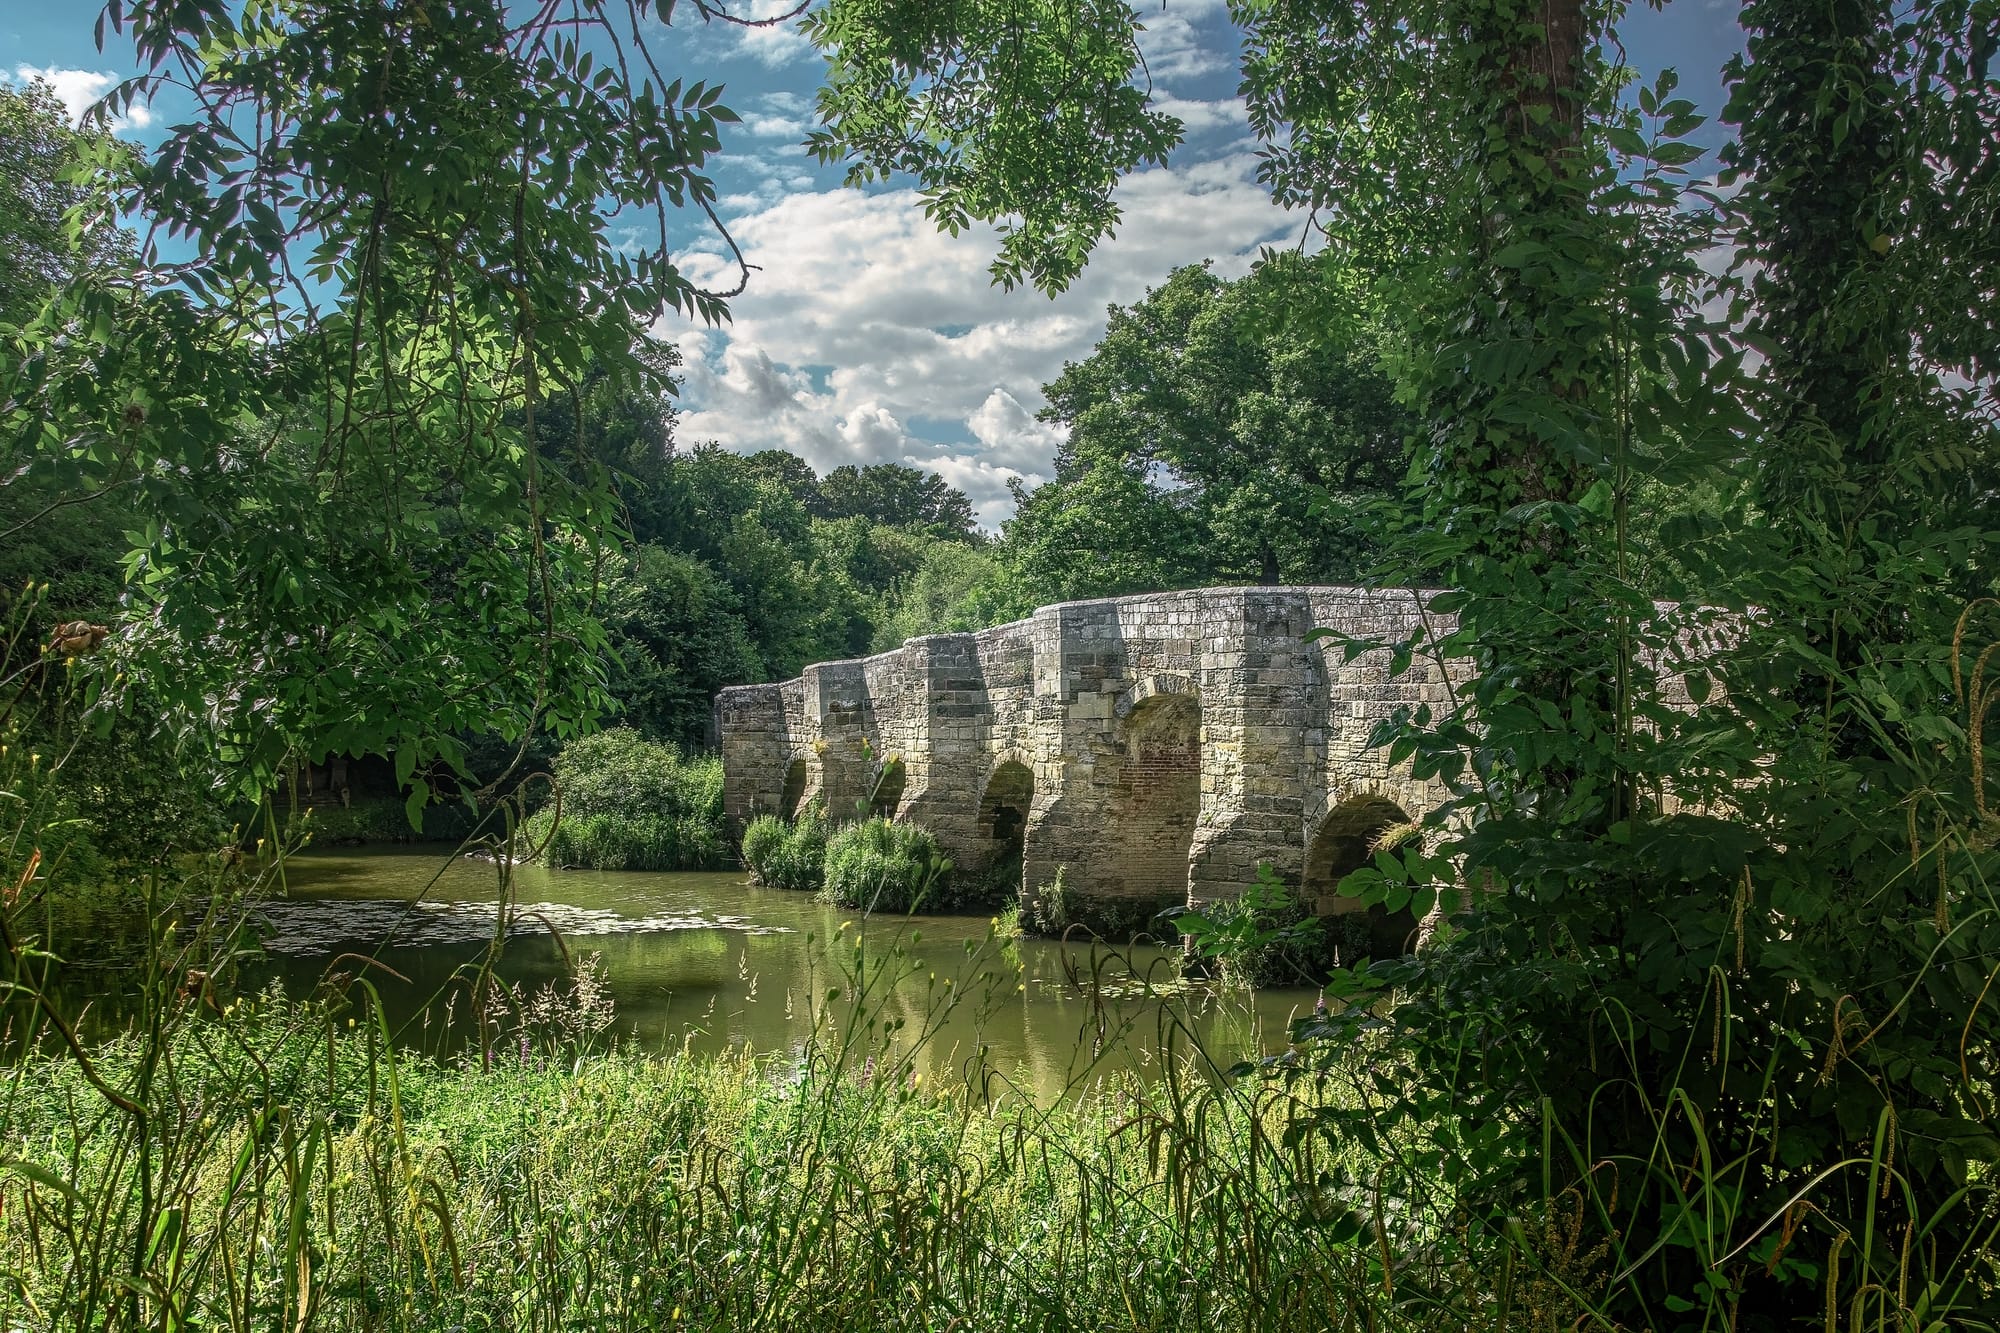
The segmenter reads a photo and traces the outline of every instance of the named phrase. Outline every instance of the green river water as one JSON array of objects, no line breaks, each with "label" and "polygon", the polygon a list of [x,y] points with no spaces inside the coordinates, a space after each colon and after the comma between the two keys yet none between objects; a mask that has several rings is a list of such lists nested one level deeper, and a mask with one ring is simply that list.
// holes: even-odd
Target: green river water
[{"label": "green river water", "polygon": [[[615,1011],[608,1035],[651,1048],[786,1053],[872,1025],[872,1036],[918,1050],[918,1064],[932,1079],[980,1079],[991,1092],[1005,1083],[1043,1099],[1116,1070],[1156,1070],[1163,1052],[1200,1048],[1219,1065],[1282,1047],[1291,1020],[1315,1003],[1312,990],[1243,991],[1177,983],[1177,950],[993,939],[988,916],[861,917],[800,895],[750,886],[741,874],[553,871],[531,866],[515,869],[509,933],[496,971],[528,997],[569,975],[564,959],[598,955]],[[433,1049],[472,1040],[461,977],[486,954],[495,933],[501,892],[496,866],[428,851],[369,851],[307,854],[289,863],[285,893],[262,904],[265,957],[243,979],[253,985],[275,976],[293,996],[309,994],[330,974],[369,975],[403,1041]]]}]

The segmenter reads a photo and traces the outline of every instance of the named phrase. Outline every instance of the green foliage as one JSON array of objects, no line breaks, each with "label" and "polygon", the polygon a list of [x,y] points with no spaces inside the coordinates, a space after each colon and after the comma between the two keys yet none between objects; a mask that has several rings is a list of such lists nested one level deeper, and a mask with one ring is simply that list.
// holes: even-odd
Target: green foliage
[{"label": "green foliage", "polygon": [[835,0],[808,13],[804,29],[828,60],[827,77],[817,101],[821,127],[810,133],[807,145],[822,162],[848,161],[851,185],[906,172],[920,181],[928,217],[954,235],[976,220],[998,223],[1002,249],[991,268],[995,279],[1010,288],[1024,281],[1051,292],[1074,280],[1094,244],[1113,230],[1121,214],[1111,192],[1120,174],[1141,164],[1160,164],[1182,135],[1179,121],[1148,106],[1147,94],[1132,82],[1142,71],[1134,10],[1123,0],[981,0],[940,8],[894,0]]},{"label": "green foliage", "polygon": [[1000,572],[990,548],[956,543],[934,543],[923,550],[918,566],[901,580],[884,599],[884,609],[876,623],[870,649],[876,653],[900,647],[907,640],[929,634],[977,630],[1012,618],[1008,611],[990,599]]},{"label": "green foliage", "polygon": [[1045,935],[1063,935],[1072,924],[1071,907],[1071,893],[1065,877],[1065,867],[1059,865],[1054,876],[1050,881],[1036,887],[1029,905],[1027,915],[1036,932]]},{"label": "green foliage", "polygon": [[1182,935],[1192,939],[1202,956],[1215,961],[1225,984],[1245,987],[1319,985],[1337,959],[1329,946],[1338,936],[1329,923],[1311,914],[1268,865],[1259,865],[1257,881],[1234,900],[1219,902],[1181,916],[1174,923]]},{"label": "green foliage", "polygon": [[811,508],[815,515],[830,519],[857,518],[876,526],[894,528],[942,540],[967,543],[974,538],[975,520],[968,498],[938,475],[892,462],[861,467],[843,464],[819,479]]},{"label": "green foliage", "polygon": [[1297,256],[1272,254],[1245,278],[1225,283],[1202,265],[1182,267],[1132,308],[1111,307],[1107,330],[1087,359],[1069,365],[1045,390],[1050,403],[1040,416],[1068,428],[1057,462],[1057,484],[1073,483],[1098,467],[1115,467],[1146,480],[1150,512],[1171,511],[1186,531],[1145,523],[1106,532],[1106,546],[1129,534],[1152,547],[1176,539],[1184,545],[1183,568],[1160,585],[1345,582],[1358,577],[1378,555],[1370,509],[1389,501],[1400,478],[1403,440],[1414,424],[1395,404],[1370,333],[1373,320],[1356,295],[1329,290],[1324,268]]},{"label": "green foliage", "polygon": [[744,862],[758,882],[767,886],[801,892],[818,892],[824,885],[829,826],[823,809],[815,803],[802,810],[792,822],[770,814],[755,816],[745,827],[741,848]]},{"label": "green foliage", "polygon": [[691,748],[707,738],[716,691],[730,685],[757,681],[765,673],[737,592],[704,561],[684,553],[646,543],[634,549],[624,570],[606,582],[603,617],[614,653],[607,690],[617,702],[620,720],[646,735]]},{"label": "green foliage", "polygon": [[[933,560],[968,554],[968,535],[950,515],[971,513],[965,498],[934,475],[885,465],[853,472],[858,481],[834,482],[834,496],[854,499],[855,513],[829,503],[809,465],[776,449],[747,458],[705,444],[671,456],[659,482],[643,499],[649,518],[634,534],[676,557],[648,556],[642,545],[633,579],[643,592],[629,613],[614,622],[627,651],[618,697],[641,726],[689,744],[706,724],[707,692],[720,685],[786,678],[811,662],[865,655],[885,622],[898,616],[902,586]],[[877,485],[888,493],[868,501],[866,492]]]},{"label": "green foliage", "polygon": [[99,120],[75,128],[50,84],[35,78],[20,88],[0,82],[0,250],[9,260],[0,277],[0,325],[27,323],[44,301],[83,272],[117,272],[133,261],[133,237],[118,226],[109,192],[119,173],[132,169],[132,148],[115,140]]},{"label": "green foliage", "polygon": [[[1400,663],[1420,652],[1466,665],[1448,704],[1408,708],[1373,739],[1452,795],[1433,817],[1440,845],[1380,858],[1348,883],[1382,910],[1459,906],[1429,954],[1335,976],[1344,1009],[1304,1025],[1319,1070],[1351,1090],[1323,1127],[1401,1178],[1390,1194],[1415,1201],[1448,1181],[1472,1248],[1519,1249],[1518,1217],[1574,1204],[1576,1244],[1610,1256],[1588,1299],[1603,1321],[1626,1326],[1789,1327],[1804,1308],[1887,1326],[1985,1314],[1993,1240],[1973,1162],[2000,1146],[1969,1055],[1992,1028],[1983,988],[1997,950],[1992,856],[1973,826],[1967,729],[1952,716],[1954,618],[1965,593],[1992,587],[1994,534],[1962,526],[1965,473],[1931,475],[1940,445],[1993,434],[1908,356],[1910,308],[1855,278],[1875,252],[1848,195],[1881,179],[1867,163],[1840,163],[1841,122],[1907,103],[1861,93],[1847,116],[1823,76],[1886,55],[1855,8],[1750,7],[1759,95],[1738,101],[1754,171],[1739,259],[1759,275],[1732,328],[1695,260],[1717,235],[1713,199],[1684,185],[1699,118],[1667,77],[1621,101],[1622,73],[1602,64],[1612,13],[1590,6],[1356,6],[1311,34],[1281,7],[1251,23],[1252,124],[1287,139],[1269,158],[1283,197],[1344,205],[1337,262],[1365,264],[1398,322],[1398,387],[1429,424],[1410,472],[1426,507],[1400,558],[1454,590],[1429,605],[1456,618],[1392,646]],[[1918,50],[1954,28],[1944,9],[1927,10],[1909,35]],[[1820,29],[1822,63],[1798,58],[1790,26]],[[1761,376],[1745,377],[1741,346],[1769,348]],[[1815,381],[1792,367],[1825,355],[1840,361]],[[1360,1199],[1390,1176],[1346,1181]]]},{"label": "green foliage", "polygon": [[[997,1333],[1205,1327],[1312,1333],[1425,1327],[1398,1316],[1378,1274],[1330,1239],[1340,1214],[1297,1215],[1324,1154],[1271,1131],[1299,1108],[1247,1098],[1193,1056],[1176,1056],[1172,1076],[1046,1107],[930,1087],[916,1056],[851,1037],[781,1060],[604,1052],[584,972],[535,1018],[508,1021],[534,1036],[525,1059],[512,1041],[498,1042],[489,1068],[390,1051],[364,1002],[324,1011],[265,996],[236,1001],[228,1018],[177,1016],[172,1051],[178,1097],[149,1093],[143,1109],[164,1131],[149,1141],[131,1116],[111,1113],[76,1061],[33,1057],[0,1110],[0,1135],[13,1146],[0,1240],[14,1281],[0,1288],[0,1316],[19,1328],[117,1332],[158,1327],[165,1313],[230,1333],[285,1326],[400,1333],[495,1326],[545,1333],[567,1328],[784,1330],[814,1333],[932,1329],[941,1308]],[[1397,1279],[1462,1295],[1470,1329],[1501,1331],[1535,1314],[1474,1274],[1403,1267]],[[91,1071],[118,1093],[143,1086],[137,1043],[122,1040],[98,1052]],[[459,1260],[425,1265],[426,1244]]]},{"label": "green foliage", "polygon": [[999,553],[1002,575],[1000,607],[1012,618],[1028,614],[1040,604],[1196,586],[1199,581],[1195,530],[1185,512],[1166,493],[1132,469],[1099,460],[1067,480],[1057,480],[1030,492],[1016,488],[1017,514],[1006,526]]},{"label": "green foliage", "polygon": [[[1993,220],[1992,131],[2000,113],[1989,12],[1962,2],[1746,5],[1751,53],[1735,70],[1734,204],[1692,181],[1701,117],[1669,73],[1642,88],[1617,64],[1619,7],[1580,0],[1241,4],[1246,102],[1277,200],[1312,209],[1332,241],[1315,260],[1329,290],[1364,292],[1401,402],[1421,420],[1407,474],[1415,504],[1389,564],[1397,581],[1448,586],[1420,631],[1390,649],[1462,663],[1451,697],[1386,720],[1374,742],[1446,790],[1435,851],[1410,842],[1353,878],[1381,910],[1456,906],[1429,955],[1339,975],[1347,1009],[1308,1024],[1285,1076],[1346,1079],[1354,1097],[1318,1118],[1366,1163],[1328,1185],[1377,1220],[1442,1212],[1456,1219],[1431,1244],[1512,1256],[1588,1301],[1607,1326],[1781,1328],[1809,1310],[1855,1327],[1991,1321],[1992,1233],[1978,1161],[1996,1150],[1989,1105],[1996,868],[1976,743],[1987,619],[1956,627],[1960,607],[1995,590],[1993,365]],[[925,119],[894,99],[872,130],[926,140],[920,171],[1003,122],[983,108]],[[1162,507],[1133,477],[1118,511],[1141,533]],[[1700,262],[1713,245],[1731,246],[1736,275],[1717,283]],[[1048,573],[1092,559],[1081,541],[1061,541]]]},{"label": "green foliage", "polygon": [[527,833],[541,845],[546,837],[543,859],[554,867],[600,870],[706,870],[724,868],[729,862],[729,847],[716,818],[704,814],[685,813],[628,818],[605,815],[564,815],[551,832],[531,822]]},{"label": "green foliage", "polygon": [[727,863],[728,849],[723,810],[723,772],[720,758],[712,755],[688,756],[626,728],[614,728],[578,739],[556,756],[552,771],[560,797],[530,818],[525,835],[549,864],[559,867],[610,870],[687,870],[719,868]]},{"label": "green foliage", "polygon": [[827,840],[825,853],[824,894],[833,903],[867,912],[906,913],[920,911],[950,911],[962,905],[954,888],[953,863],[942,854],[933,835],[918,825],[877,817],[840,826]]},{"label": "green foliage", "polygon": [[1163,940],[1174,934],[1172,919],[1186,904],[1169,900],[1095,899],[1079,893],[1066,880],[1066,867],[1058,866],[1053,879],[1036,887],[1023,908],[1021,920],[1040,936],[1088,938],[1108,942],[1127,942],[1142,939]]},{"label": "green foliage", "polygon": [[[602,635],[592,607],[611,524],[608,485],[598,466],[546,467],[535,442],[550,390],[597,375],[618,394],[664,388],[645,333],[664,308],[718,319],[722,300],[690,284],[667,258],[668,209],[711,197],[701,167],[732,117],[709,87],[651,80],[638,17],[592,8],[576,27],[550,12],[513,24],[492,4],[439,12],[282,4],[227,14],[143,0],[119,0],[109,28],[130,35],[146,73],[113,96],[119,106],[171,75],[199,87],[193,106],[117,201],[183,244],[174,260],[148,252],[130,280],[83,273],[0,357],[0,476],[72,498],[126,488],[135,531],[132,627],[97,683],[113,704],[147,698],[221,755],[242,790],[262,789],[300,752],[394,755],[421,800],[435,778],[462,773],[466,732],[573,734],[603,710]],[[634,252],[606,217],[621,207],[658,213],[659,247]]]}]

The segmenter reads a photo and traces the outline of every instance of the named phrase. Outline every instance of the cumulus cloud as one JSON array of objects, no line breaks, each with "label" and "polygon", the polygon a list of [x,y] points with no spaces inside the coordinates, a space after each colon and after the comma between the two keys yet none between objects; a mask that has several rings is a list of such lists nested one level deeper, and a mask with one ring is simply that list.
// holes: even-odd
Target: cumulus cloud
[{"label": "cumulus cloud", "polygon": [[[78,123],[101,98],[121,81],[118,76],[110,72],[54,67],[39,67],[23,64],[14,67],[14,83],[24,86],[37,80],[49,84],[73,121]],[[150,107],[145,101],[134,101],[125,114],[111,118],[110,127],[114,132],[148,127],[153,119]]]},{"label": "cumulus cloud", "polygon": [[1224,19],[1227,9],[1226,0],[1179,0],[1171,6],[1149,7],[1141,11],[1138,41],[1148,75],[1157,80],[1178,81],[1216,74],[1233,68],[1236,56],[1203,32],[1204,21]]},{"label": "cumulus cloud", "polygon": [[[1061,432],[1034,419],[1042,385],[1089,350],[1103,329],[1106,303],[1131,304],[1178,265],[1210,258],[1226,277],[1246,272],[1261,245],[1295,237],[1301,219],[1278,208],[1253,178],[1253,156],[1241,150],[1220,157],[1137,173],[1117,193],[1125,218],[1071,290],[1052,300],[1032,291],[1002,292],[986,272],[998,245],[990,227],[946,237],[929,225],[915,191],[810,190],[793,193],[730,219],[731,230],[757,271],[748,292],[733,303],[734,322],[719,331],[669,322],[661,332],[680,341],[687,364],[681,435],[747,452],[777,446],[797,452],[822,471],[845,463],[900,462],[936,471],[966,491],[989,526],[1011,510],[1007,482],[1046,480]],[[734,278],[717,246],[682,256],[691,278],[726,287]]]},{"label": "cumulus cloud", "polygon": [[978,408],[966,418],[966,427],[982,448],[981,456],[994,463],[1019,468],[1046,467],[1066,435],[1061,429],[1039,420],[1006,388],[996,386]]},{"label": "cumulus cloud", "polygon": [[757,113],[745,115],[742,122],[745,131],[754,137],[803,139],[805,128],[804,121],[792,117]]},{"label": "cumulus cloud", "polygon": [[[770,68],[781,67],[812,52],[813,47],[801,30],[796,18],[766,26],[723,25],[735,37],[733,54],[751,58]],[[797,0],[751,0],[747,7],[739,4],[729,6],[730,13],[752,20],[770,20],[791,14],[798,8]]]},{"label": "cumulus cloud", "polygon": [[1248,108],[1241,98],[1210,100],[1184,99],[1167,94],[1156,97],[1153,102],[1154,109],[1181,119],[1189,138],[1208,131],[1224,129],[1240,132],[1247,129]]}]

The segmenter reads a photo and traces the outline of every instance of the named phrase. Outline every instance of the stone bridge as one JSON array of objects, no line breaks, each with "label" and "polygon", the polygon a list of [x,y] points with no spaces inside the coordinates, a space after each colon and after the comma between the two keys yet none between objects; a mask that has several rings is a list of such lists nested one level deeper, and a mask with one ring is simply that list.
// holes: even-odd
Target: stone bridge
[{"label": "stone bridge", "polygon": [[983,870],[1019,863],[1024,904],[1061,871],[1079,919],[1139,922],[1162,908],[1236,897],[1268,862],[1325,914],[1349,910],[1332,886],[1364,860],[1378,831],[1425,813],[1441,796],[1366,744],[1372,727],[1399,706],[1446,700],[1446,679],[1420,662],[1392,678],[1386,650],[1345,662],[1339,644],[1307,637],[1317,627],[1359,637],[1402,639],[1425,613],[1416,593],[1336,587],[1261,587],[1201,590],[1049,605],[1026,620],[979,632],[926,636],[866,659],[816,664],[790,682],[725,689],[716,700],[717,732],[726,769],[726,811],[737,825],[759,811],[789,815],[815,799],[839,817],[865,808],[927,826],[960,867]]}]

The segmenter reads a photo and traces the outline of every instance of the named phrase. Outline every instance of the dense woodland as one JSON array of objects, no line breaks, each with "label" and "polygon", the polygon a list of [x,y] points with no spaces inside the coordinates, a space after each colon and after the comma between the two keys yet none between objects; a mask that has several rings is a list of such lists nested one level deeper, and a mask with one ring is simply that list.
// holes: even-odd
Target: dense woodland
[{"label": "dense woodland", "polygon": [[[1166,274],[1045,391],[1067,443],[997,535],[939,478],[893,464],[818,475],[787,454],[736,455],[675,434],[675,352],[648,334],[663,308],[720,321],[733,294],[697,287],[669,245],[716,200],[706,168],[736,123],[718,89],[644,40],[656,3],[112,2],[103,32],[149,71],[110,102],[184,78],[198,110],[149,155],[66,124],[46,90],[0,93],[0,514],[7,641],[0,723],[9,1092],[0,1103],[0,1300],[12,1321],[38,1327],[1001,1327],[1913,1329],[1999,1327],[2000,771],[1988,751],[2000,670],[2000,11],[1991,0],[1748,0],[1715,159],[1672,72],[1641,80],[1625,60],[1622,5],[1568,0],[1248,0],[1230,6],[1263,184],[1312,217],[1313,243],[1225,282],[1201,265]],[[535,1028],[472,972],[464,1003],[506,1029],[473,1059],[398,1058],[363,978],[302,1001],[227,995],[243,900],[282,883],[270,801],[300,765],[340,755],[383,764],[406,803],[524,816],[523,778],[591,744],[643,769],[640,751],[590,734],[617,719],[662,742],[698,742],[714,686],[1020,615],[1049,600],[1221,583],[1331,580],[1432,587],[1454,627],[1382,647],[1466,664],[1452,698],[1382,719],[1372,740],[1450,797],[1342,889],[1436,924],[1415,954],[1326,970],[1325,1002],[1267,1062],[1200,1066],[1044,1114],[968,1088],[926,1091],[869,1026],[770,1066],[649,1059],[595,1044],[587,973],[573,1020]],[[1117,182],[1170,156],[1184,127],[1154,99],[1123,0],[828,1],[789,17],[827,61],[807,148],[853,180],[913,182],[938,225],[998,224],[995,282],[1060,290],[1119,221]],[[48,994],[54,906],[91,877],[147,897],[146,1020],[89,1049]],[[1174,923],[1194,954],[1238,959],[1309,933],[1275,882]],[[614,244],[616,216],[658,220],[656,249]],[[856,824],[856,858],[920,833]],[[227,830],[262,801],[272,846]],[[676,21],[734,21],[697,0]]]}]

